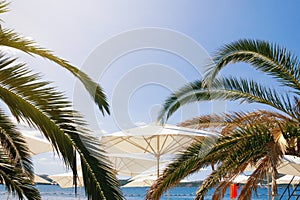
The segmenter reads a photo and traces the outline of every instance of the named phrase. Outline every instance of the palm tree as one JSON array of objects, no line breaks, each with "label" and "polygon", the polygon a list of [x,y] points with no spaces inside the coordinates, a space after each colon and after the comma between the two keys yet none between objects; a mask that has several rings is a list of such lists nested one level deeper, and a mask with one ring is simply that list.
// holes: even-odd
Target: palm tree
[{"label": "palm tree", "polygon": [[[30,126],[39,130],[50,142],[67,167],[72,169],[74,176],[74,181],[76,186],[77,167],[76,157],[79,156],[84,179],[85,189],[88,199],[121,199],[123,198],[114,172],[108,160],[101,149],[97,138],[93,137],[87,127],[87,124],[80,114],[72,109],[72,104],[59,92],[47,82],[41,80],[40,75],[32,72],[25,64],[18,62],[16,58],[12,58],[6,55],[4,51],[0,49],[0,98],[3,102],[0,114],[0,158],[0,179],[1,183],[5,183],[7,190],[21,199],[40,199],[39,193],[33,186],[33,167],[31,162],[28,148],[21,134],[10,120],[9,114],[16,118],[18,122],[23,121]],[[86,74],[70,64],[66,61],[57,57],[50,51],[44,48],[40,47],[32,41],[24,38],[12,30],[8,29],[0,29],[0,46],[13,48],[24,52],[28,54],[40,56],[56,63],[70,72],[81,81],[103,114],[109,113],[108,103],[100,86],[89,78]],[[6,12],[8,4],[4,1],[0,1],[0,13]],[[3,112],[5,105],[11,113]]]},{"label": "palm tree", "polygon": [[[272,181],[273,199],[276,194],[276,182],[277,168],[283,155],[287,153],[299,155],[298,141],[295,146],[295,142],[299,137],[299,119],[300,115],[299,100],[300,78],[299,59],[284,48],[264,41],[254,40],[242,40],[223,46],[214,57],[215,65],[209,69],[205,79],[189,84],[173,94],[165,101],[160,117],[161,121],[165,122],[178,108],[185,104],[198,101],[217,100],[237,100],[267,105],[273,110],[267,111],[256,111],[248,113],[235,113],[219,115],[207,115],[196,118],[180,124],[184,126],[203,128],[213,128],[224,136],[214,139],[210,139],[193,144],[190,148],[169,165],[160,177],[148,191],[146,199],[158,199],[162,192],[175,185],[184,177],[212,163],[217,163],[217,168],[204,181],[197,192],[196,199],[202,199],[209,188],[216,186],[213,199],[218,199],[222,197],[230,182],[249,165],[256,167],[240,195],[239,199],[251,199],[252,187],[254,190],[259,179],[271,173]],[[282,86],[286,88],[285,93],[278,92],[276,88],[271,88],[249,79],[230,77],[225,77],[221,79],[216,78],[218,72],[230,63],[243,62],[248,63],[256,69],[270,76]]]}]

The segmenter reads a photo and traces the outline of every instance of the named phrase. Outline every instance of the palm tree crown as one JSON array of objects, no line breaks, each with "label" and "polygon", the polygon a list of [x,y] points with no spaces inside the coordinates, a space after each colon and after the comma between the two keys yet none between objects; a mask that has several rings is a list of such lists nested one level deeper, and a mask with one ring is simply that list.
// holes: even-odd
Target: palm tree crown
[{"label": "palm tree crown", "polygon": [[[57,153],[63,160],[67,167],[72,169],[76,187],[77,166],[76,157],[79,156],[84,179],[85,189],[88,199],[122,199],[122,195],[114,172],[108,160],[101,149],[97,138],[93,137],[87,127],[87,124],[80,114],[72,109],[72,104],[59,92],[47,82],[41,80],[40,75],[32,72],[25,64],[18,62],[16,58],[12,58],[0,49],[0,99],[10,112],[9,114],[16,118],[18,122],[23,121],[30,126],[39,130],[50,142]],[[0,113],[0,182],[5,184],[8,191],[22,199],[40,199],[40,195],[36,188],[33,187],[33,168],[28,148],[21,134],[16,128],[6,113],[1,108]],[[37,55],[47,59],[56,63],[70,72],[81,81],[103,114],[109,113],[108,103],[104,94],[100,86],[89,78],[86,74],[70,64],[66,61],[57,57],[50,51],[37,45],[32,41],[24,38],[12,30],[0,28],[0,45],[13,48],[22,51],[31,55]],[[4,1],[0,1],[0,13],[7,12],[7,3]]]},{"label": "palm tree crown", "polygon": [[[242,191],[238,199],[250,199],[252,191],[256,189],[257,182],[268,174],[272,174],[272,183],[273,199],[276,194],[276,184],[277,168],[281,161],[282,156],[287,153],[299,156],[299,142],[295,144],[295,139],[299,139],[299,100],[300,78],[299,59],[290,52],[278,45],[258,40],[240,40],[221,47],[214,57],[215,64],[207,70],[206,78],[187,85],[171,95],[164,103],[160,118],[163,123],[181,106],[192,102],[214,100],[238,100],[242,102],[257,103],[268,105],[272,110],[259,110],[247,113],[240,112],[221,114],[204,115],[182,123],[179,125],[195,128],[209,128],[220,132],[223,136],[216,139],[211,139],[196,143],[191,146],[166,168],[164,172],[148,191],[146,199],[158,199],[162,192],[178,183],[182,178],[211,164],[217,164],[217,168],[208,176],[199,188],[195,199],[202,199],[209,188],[216,187],[213,199],[219,199],[223,197],[226,189],[236,176],[241,173],[249,166],[256,167]],[[232,77],[217,78],[218,73],[229,63],[246,62],[256,69],[268,75],[282,87],[287,88],[285,94],[275,88],[270,87],[249,79]]]}]

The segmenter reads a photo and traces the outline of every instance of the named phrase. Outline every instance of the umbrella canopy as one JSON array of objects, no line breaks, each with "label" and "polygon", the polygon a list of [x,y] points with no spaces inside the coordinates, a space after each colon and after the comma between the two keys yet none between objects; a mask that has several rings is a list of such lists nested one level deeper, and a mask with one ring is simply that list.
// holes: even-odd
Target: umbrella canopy
[{"label": "umbrella canopy", "polygon": [[151,174],[147,175],[139,176],[134,177],[128,181],[130,182],[126,184],[122,187],[148,187],[152,185],[157,178],[156,174]]},{"label": "umbrella canopy", "polygon": [[51,184],[49,181],[37,175],[34,175],[34,183],[50,184]]},{"label": "umbrella canopy", "polygon": [[300,176],[300,158],[296,156],[286,155],[284,155],[282,161],[282,162],[278,167],[278,172],[282,174],[284,174],[296,176]]},{"label": "umbrella canopy", "polygon": [[166,125],[162,126],[155,124],[150,124],[150,125],[138,127],[117,132],[110,135],[102,136],[101,140],[101,144],[105,151],[112,154],[129,153],[139,154],[143,153],[152,155],[156,161],[157,165],[157,170],[159,170],[159,165],[162,155],[176,154],[182,150],[188,147],[193,141],[203,139],[206,137],[216,137],[217,134],[205,131],[198,130],[180,127],[172,125]]},{"label": "umbrella canopy", "polygon": [[[49,175],[48,178],[52,179],[54,181],[62,188],[69,188],[74,187],[73,178],[73,173],[71,172],[67,172],[69,173],[64,173],[53,175]],[[84,186],[83,185],[83,180],[82,171],[80,170],[78,170],[77,185],[80,187]]]},{"label": "umbrella canopy", "polygon": [[[283,174],[296,176],[300,176],[300,157],[289,155],[284,155],[282,159],[280,164],[277,167],[277,169],[278,173]],[[252,166],[248,165],[244,171],[254,171],[256,168],[256,166]]]},{"label": "umbrella canopy", "polygon": [[53,149],[51,145],[48,141],[28,134],[21,134],[23,135],[26,142],[32,155],[34,155],[51,151],[53,151]]},{"label": "umbrella canopy", "polygon": [[[129,178],[129,183],[128,183],[121,187],[149,187],[154,183],[157,178],[157,177],[156,173],[143,173],[141,174],[136,176],[130,179]],[[182,180],[179,182],[187,182],[186,180]]]},{"label": "umbrella canopy", "polygon": [[298,176],[288,175],[286,175],[281,177],[277,179],[276,180],[276,184],[288,184],[290,183],[294,185],[294,184],[298,184],[300,181],[300,177]]},{"label": "umbrella canopy", "polygon": [[[129,177],[137,176],[137,175],[142,173],[150,168],[152,168],[156,166],[156,160],[144,157],[140,154],[106,154],[106,155],[109,159],[113,165],[113,167],[116,171],[118,175],[131,176]],[[160,163],[164,163],[166,162],[162,162]]]},{"label": "umbrella canopy", "polygon": [[249,176],[241,174],[239,174],[233,181],[233,183],[246,183],[248,180]]}]

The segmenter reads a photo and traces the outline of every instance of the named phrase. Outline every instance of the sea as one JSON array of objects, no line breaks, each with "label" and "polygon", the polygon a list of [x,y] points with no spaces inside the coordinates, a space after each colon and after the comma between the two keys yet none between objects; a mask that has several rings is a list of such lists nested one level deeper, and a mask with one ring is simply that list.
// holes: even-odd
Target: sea
[{"label": "sea", "polygon": [[[41,194],[43,200],[85,200],[87,199],[84,194],[84,188],[79,188],[76,196],[74,192],[74,188],[69,188],[63,189],[56,185],[37,185],[36,187],[38,188]],[[160,200],[190,200],[194,199],[195,193],[198,187],[176,187],[171,189],[162,196]],[[143,200],[146,192],[148,188],[146,187],[134,187],[130,188],[122,188],[123,193],[126,200]],[[257,191],[257,195],[253,194],[252,199],[255,200],[268,200],[268,187],[260,187]],[[5,190],[3,186],[0,186],[0,200],[16,200],[18,199],[10,196],[8,199],[8,194]],[[211,199],[213,193],[213,189],[208,191],[208,192],[205,198],[207,200]],[[280,196],[285,189],[285,186],[278,188],[278,196]],[[229,191],[228,190],[223,200],[230,200]],[[288,199],[287,197],[282,199]]]}]

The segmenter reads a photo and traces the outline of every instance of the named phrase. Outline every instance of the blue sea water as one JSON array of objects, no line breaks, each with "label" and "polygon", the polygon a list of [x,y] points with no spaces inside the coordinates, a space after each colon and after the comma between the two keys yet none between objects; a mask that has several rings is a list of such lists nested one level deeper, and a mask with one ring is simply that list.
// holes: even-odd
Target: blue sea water
[{"label": "blue sea water", "polygon": [[[74,193],[74,189],[71,188],[63,189],[56,185],[37,185],[37,187],[41,193],[43,200],[84,200],[88,199],[84,195],[84,189],[78,189],[80,194],[76,197]],[[170,190],[162,196],[161,200],[190,200],[194,199],[195,193],[197,189],[196,187],[177,187]],[[123,193],[126,199],[127,200],[143,200],[146,192],[148,188],[142,187],[137,187],[135,188],[122,188]],[[264,187],[265,188],[259,188],[257,196],[253,194],[252,200],[264,200],[268,199],[268,189]],[[3,186],[0,186],[0,200],[7,200],[7,192],[5,191]],[[213,190],[209,190],[204,200],[210,200]],[[283,187],[278,187],[278,191],[279,197],[285,188]],[[227,192],[223,200],[230,200],[229,192]],[[16,198],[10,197],[11,200],[16,200]]]}]

